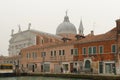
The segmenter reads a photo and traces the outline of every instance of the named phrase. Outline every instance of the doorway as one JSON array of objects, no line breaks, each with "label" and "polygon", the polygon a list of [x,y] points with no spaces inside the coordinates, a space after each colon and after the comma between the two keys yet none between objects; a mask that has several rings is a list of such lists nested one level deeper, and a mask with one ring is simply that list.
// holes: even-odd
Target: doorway
[{"label": "doorway", "polygon": [[91,61],[87,60],[85,62],[85,67],[86,69],[90,69],[91,67],[90,62]]}]

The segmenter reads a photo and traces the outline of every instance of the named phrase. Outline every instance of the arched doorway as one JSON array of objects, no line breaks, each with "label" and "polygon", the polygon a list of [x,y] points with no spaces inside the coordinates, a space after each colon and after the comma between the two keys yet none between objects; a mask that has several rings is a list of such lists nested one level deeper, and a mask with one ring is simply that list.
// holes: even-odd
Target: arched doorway
[{"label": "arched doorway", "polygon": [[90,69],[91,67],[90,61],[88,60],[86,60],[85,63],[85,67],[86,69]]}]

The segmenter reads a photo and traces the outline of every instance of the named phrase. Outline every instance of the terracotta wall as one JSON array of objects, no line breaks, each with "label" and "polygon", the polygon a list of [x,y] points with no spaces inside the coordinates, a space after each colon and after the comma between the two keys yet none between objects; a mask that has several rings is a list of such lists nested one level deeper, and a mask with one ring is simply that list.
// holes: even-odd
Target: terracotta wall
[{"label": "terracotta wall", "polygon": [[[92,42],[81,44],[77,44],[76,43],[75,48],[78,48],[78,52],[79,54],[78,59],[81,60],[82,60],[87,57],[92,57],[92,60],[96,61],[105,60],[113,60],[114,58],[114,53],[111,53],[111,48],[112,44],[116,44],[116,41],[114,40],[111,40],[107,41],[102,41],[96,42]],[[90,55],[88,55],[88,48],[89,47],[91,46],[95,46],[97,51],[96,54]],[[104,50],[104,53],[102,54],[99,53],[99,46],[103,46]],[[82,54],[82,48],[85,47],[86,47],[86,52],[87,54],[85,55]]]},{"label": "terracotta wall", "polygon": [[[74,47],[73,45],[58,45],[56,46],[55,46],[47,48],[42,49],[38,48],[37,48],[33,46],[33,48],[28,48],[21,51],[21,64],[23,64],[26,68],[26,64],[31,63],[42,63],[43,61],[43,57],[41,56],[41,52],[46,52],[46,55],[44,59],[44,62],[54,62],[52,63],[56,62],[59,63],[61,61],[66,62],[73,61],[73,55],[71,55],[71,49],[75,48]],[[61,56],[59,54],[59,50],[65,50],[65,55]],[[56,51],[56,56],[51,56],[51,51]],[[32,54],[33,52],[37,54],[37,57],[33,59]],[[27,56],[27,55],[29,52],[31,56],[28,60]]]}]

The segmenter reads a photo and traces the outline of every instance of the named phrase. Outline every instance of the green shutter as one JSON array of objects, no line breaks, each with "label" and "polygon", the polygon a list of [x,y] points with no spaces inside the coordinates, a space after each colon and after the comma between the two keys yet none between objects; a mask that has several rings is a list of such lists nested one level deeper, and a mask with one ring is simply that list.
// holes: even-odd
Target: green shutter
[{"label": "green shutter", "polygon": [[90,46],[88,51],[90,51],[87,53],[91,54],[92,52],[92,48]]},{"label": "green shutter", "polygon": [[93,54],[96,54],[96,47],[93,47]]},{"label": "green shutter", "polygon": [[86,54],[86,49],[85,47],[84,53]]},{"label": "green shutter", "polygon": [[86,48],[83,48],[83,53],[85,56],[86,52]]},{"label": "green shutter", "polygon": [[114,52],[115,54],[116,50],[116,46],[114,45],[112,45],[112,52]]}]

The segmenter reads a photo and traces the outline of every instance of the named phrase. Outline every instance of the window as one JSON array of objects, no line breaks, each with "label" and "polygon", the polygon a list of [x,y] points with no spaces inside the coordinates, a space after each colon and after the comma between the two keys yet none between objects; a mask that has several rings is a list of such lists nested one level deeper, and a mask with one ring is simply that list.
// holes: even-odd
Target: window
[{"label": "window", "polygon": [[86,47],[82,48],[82,54],[84,54],[85,56],[86,52],[86,48],[84,48]]},{"label": "window", "polygon": [[59,50],[59,55],[61,55],[61,50]]},{"label": "window", "polygon": [[77,63],[75,63],[75,66],[77,66]]},{"label": "window", "polygon": [[28,68],[28,64],[26,64],[27,69]]},{"label": "window", "polygon": [[93,47],[93,54],[96,54],[96,47]]},{"label": "window", "polygon": [[51,51],[51,56],[56,56],[56,51]]},{"label": "window", "polygon": [[44,56],[46,56],[46,52],[44,52]]},{"label": "window", "polygon": [[34,53],[34,58],[37,58],[37,53]]},{"label": "window", "polygon": [[99,46],[99,53],[102,54],[103,52],[103,46]]},{"label": "window", "polygon": [[41,57],[45,57],[46,56],[46,52],[41,52]]},{"label": "window", "polygon": [[65,55],[65,50],[61,50],[63,51],[62,54],[63,55]]},{"label": "window", "polygon": [[78,49],[71,49],[71,55],[77,56],[78,54]]},{"label": "window", "polygon": [[95,46],[94,47],[90,47],[88,48],[88,52],[91,56],[91,54],[96,54],[97,51]]},{"label": "window", "polygon": [[116,44],[112,45],[112,50],[111,48],[113,54],[114,53],[116,52],[116,45],[114,45]]},{"label": "window", "polygon": [[59,50],[59,55],[65,55],[65,50]]},{"label": "window", "polygon": [[44,42],[44,40],[42,40],[42,45]]},{"label": "window", "polygon": [[73,49],[71,49],[71,55],[73,55]]},{"label": "window", "polygon": [[29,53],[29,58],[31,58],[31,53]]},{"label": "window", "polygon": [[53,51],[51,51],[51,56],[53,56]]},{"label": "window", "polygon": [[75,54],[73,55],[77,56],[78,54],[78,49],[75,49]]},{"label": "window", "polygon": [[28,57],[28,52],[26,55],[27,59]]},{"label": "window", "polygon": [[91,54],[92,54],[92,48],[90,46],[88,49],[88,53]]},{"label": "window", "polygon": [[34,53],[33,51],[32,56],[34,59]]},{"label": "window", "polygon": [[32,56],[34,59],[37,58],[37,53],[33,52],[32,55]]},{"label": "window", "polygon": [[56,56],[56,51],[54,51],[54,56]]},{"label": "window", "polygon": [[28,52],[26,56],[27,58],[28,60],[31,56],[30,52],[29,54]]},{"label": "window", "polygon": [[42,39],[40,39],[40,43],[43,44],[44,42],[44,40]]}]

